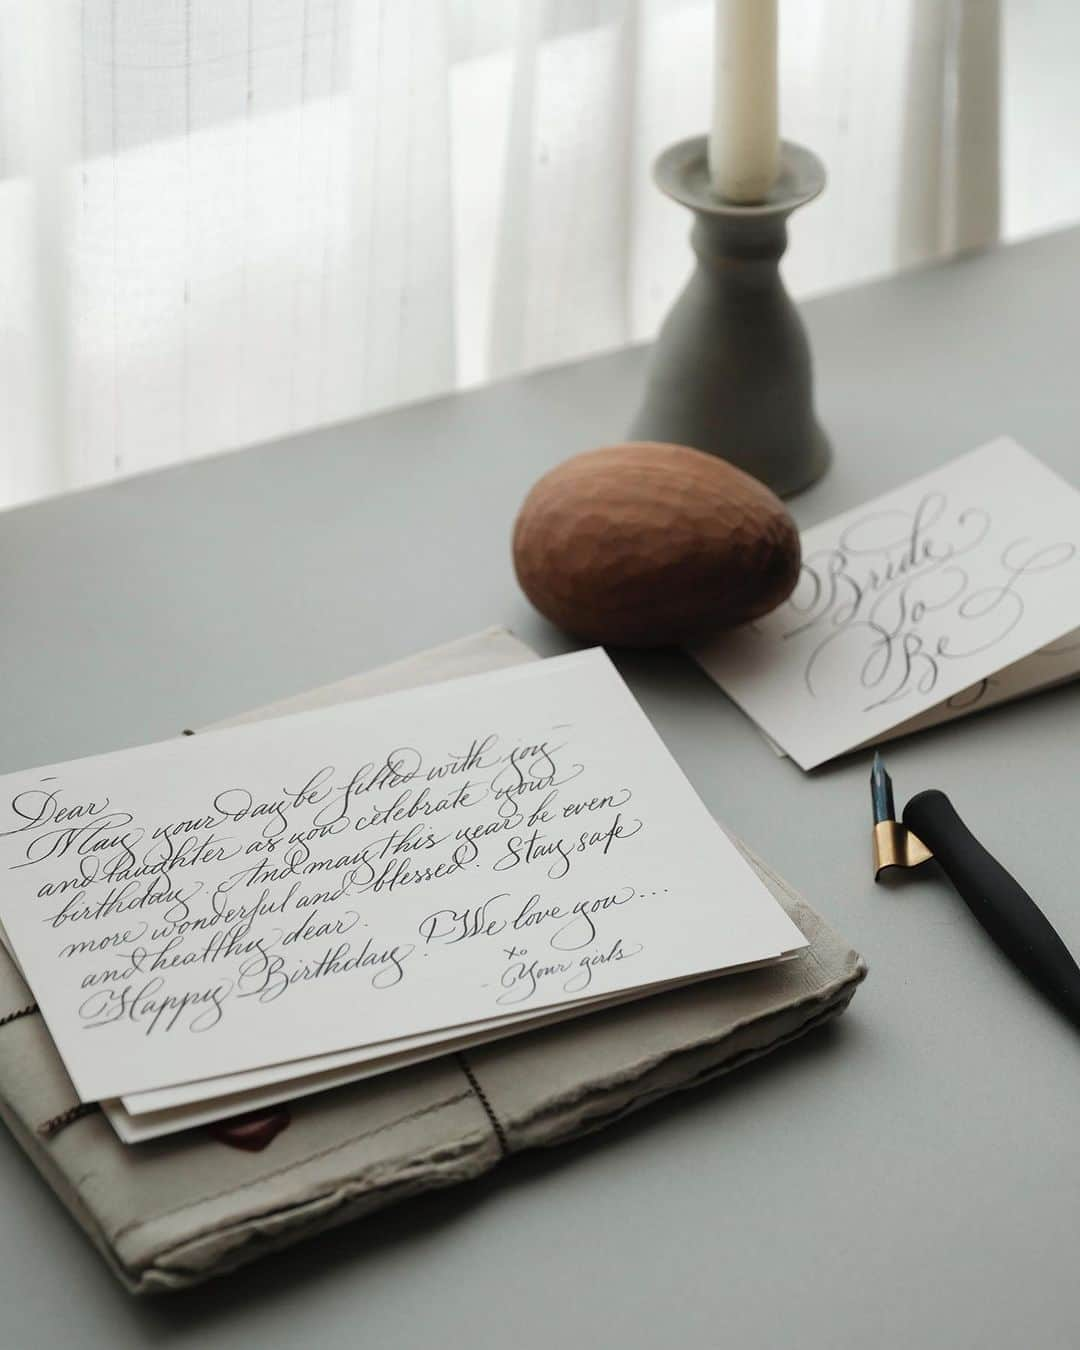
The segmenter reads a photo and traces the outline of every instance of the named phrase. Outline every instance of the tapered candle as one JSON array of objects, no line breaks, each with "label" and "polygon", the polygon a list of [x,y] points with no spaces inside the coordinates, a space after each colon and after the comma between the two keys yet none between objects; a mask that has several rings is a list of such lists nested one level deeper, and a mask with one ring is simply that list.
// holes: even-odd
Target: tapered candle
[{"label": "tapered candle", "polygon": [[714,107],[709,146],[709,170],[713,191],[730,202],[751,203],[764,199],[777,177],[779,157],[777,73],[777,0],[716,0],[715,31]]}]

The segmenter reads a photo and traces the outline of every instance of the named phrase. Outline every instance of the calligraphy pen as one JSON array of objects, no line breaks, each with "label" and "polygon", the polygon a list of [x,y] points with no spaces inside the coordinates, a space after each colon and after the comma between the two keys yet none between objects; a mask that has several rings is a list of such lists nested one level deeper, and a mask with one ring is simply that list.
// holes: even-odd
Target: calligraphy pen
[{"label": "calligraphy pen", "polygon": [[1080,971],[1072,955],[1033,899],[971,833],[945,794],[937,789],[922,791],[911,798],[904,809],[902,824],[895,819],[892,783],[879,753],[875,753],[870,779],[874,822],[875,881],[887,867],[915,867],[934,858],[973,914],[1001,950],[1036,987],[1080,1029]]}]

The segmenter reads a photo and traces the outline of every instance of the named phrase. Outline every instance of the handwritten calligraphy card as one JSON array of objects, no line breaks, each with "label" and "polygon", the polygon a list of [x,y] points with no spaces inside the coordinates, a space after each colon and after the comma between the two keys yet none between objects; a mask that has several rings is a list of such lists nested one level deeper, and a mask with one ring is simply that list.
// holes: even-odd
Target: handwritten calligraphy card
[{"label": "handwritten calligraphy card", "polygon": [[920,728],[1080,674],[1080,561],[1080,494],[1014,442],[1002,438],[802,534],[802,574],[791,598],[766,618],[724,635],[693,653],[702,666],[772,739],[805,770],[886,736]]},{"label": "handwritten calligraphy card", "polygon": [[226,1078],[287,1063],[290,1076],[327,1067],[327,1057],[373,1061],[459,1034],[481,1036],[508,1020],[545,1017],[714,972],[779,959],[805,946],[804,938],[711,818],[603,652],[593,651],[265,722],[0,778],[0,920],[81,1098],[112,1101],[197,1083],[196,1098],[217,1096]]}]

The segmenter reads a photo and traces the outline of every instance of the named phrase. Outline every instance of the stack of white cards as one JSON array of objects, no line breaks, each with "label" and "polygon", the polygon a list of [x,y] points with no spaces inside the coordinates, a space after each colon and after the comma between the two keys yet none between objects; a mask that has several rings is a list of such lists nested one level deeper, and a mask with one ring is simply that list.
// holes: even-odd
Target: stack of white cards
[{"label": "stack of white cards", "polygon": [[803,568],[792,598],[762,620],[719,637],[693,653],[704,668],[759,726],[774,745],[808,770],[853,749],[922,729],[1071,679],[1080,674],[1080,494],[1014,442],[1002,438],[802,534]]},{"label": "stack of white cards", "polygon": [[101,1102],[121,1138],[133,1142],[206,1123],[724,971],[785,959],[807,943],[710,816],[605,656],[591,651],[420,689],[12,775],[0,780],[0,911],[7,945],[28,981],[80,1098]]}]

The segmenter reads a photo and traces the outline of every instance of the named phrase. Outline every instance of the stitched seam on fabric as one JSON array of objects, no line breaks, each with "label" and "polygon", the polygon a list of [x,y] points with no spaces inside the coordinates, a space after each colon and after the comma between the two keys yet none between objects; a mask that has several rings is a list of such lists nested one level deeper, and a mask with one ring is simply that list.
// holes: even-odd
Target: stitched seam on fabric
[{"label": "stitched seam on fabric", "polygon": [[[733,1022],[717,1035],[705,1036],[680,1047],[675,1051],[659,1052],[627,1065],[602,1080],[595,1080],[566,1092],[551,1097],[545,1101],[540,1113],[545,1116],[576,1104],[590,1093],[599,1089],[605,1091],[636,1082],[676,1058],[697,1053],[721,1046],[734,1035],[757,1026],[768,1027],[776,1018],[817,1003],[825,1011],[841,1002],[845,1008],[865,975],[865,968],[861,968],[855,975],[833,978],[828,986],[773,1008],[766,1014],[752,1013]],[[812,1025],[820,1014],[814,1012],[804,1025]],[[674,990],[673,994],[678,995],[682,990]]]},{"label": "stitched seam on fabric", "polygon": [[35,1001],[21,1008],[4,1015],[0,1017],[0,1027],[4,1026],[16,1020],[39,1011],[39,1006]]},{"label": "stitched seam on fabric", "polygon": [[485,1112],[496,1136],[503,1157],[509,1157],[510,1151],[504,1129],[486,1093],[465,1057],[464,1052],[457,1052],[456,1057],[477,1098]]},{"label": "stitched seam on fabric", "polygon": [[387,1122],[375,1128],[350,1137],[336,1144],[297,1159],[284,1166],[268,1171],[237,1185],[227,1187],[143,1219],[136,1220],[119,1228],[112,1235],[113,1242],[137,1230],[210,1201],[234,1194],[258,1185],[265,1181],[305,1165],[310,1162],[329,1156],[365,1139],[373,1137],[387,1130],[471,1098],[471,1092],[459,1092],[452,1096]]},{"label": "stitched seam on fabric", "polygon": [[[583,1133],[600,1128],[629,1113],[679,1091],[691,1088],[765,1055],[840,1015],[849,1004],[856,988],[856,983],[850,989],[838,991],[838,995],[822,1002],[821,1009],[794,1028],[726,1059],[712,1062],[704,1069],[673,1086],[647,1088],[611,1113],[605,1110],[601,1099],[595,1112],[585,1114],[590,1121]],[[610,1078],[593,1086],[607,1094],[644,1083],[649,1076],[693,1057],[721,1043],[726,1037],[719,1041],[701,1042],[680,1048],[672,1053],[658,1055],[635,1071]],[[528,1128],[553,1118],[561,1111],[579,1104],[581,1095],[565,1094],[559,1098],[551,1100],[525,1124]],[[763,1021],[766,1026],[780,1018],[788,1010],[778,1009]]]},{"label": "stitched seam on fabric", "polygon": [[[750,1047],[727,1060],[711,1065],[678,1085],[678,1090],[691,1090],[736,1070],[781,1048],[837,1018],[845,1011],[854,993],[854,988],[844,996],[830,1001],[817,1013],[798,1026],[759,1046]],[[590,1129],[604,1127],[642,1107],[647,1106],[672,1094],[672,1088],[653,1088],[608,1116],[600,1115],[590,1125]],[[663,1068],[678,1060],[684,1052],[680,1051],[657,1063],[653,1068]]]}]

